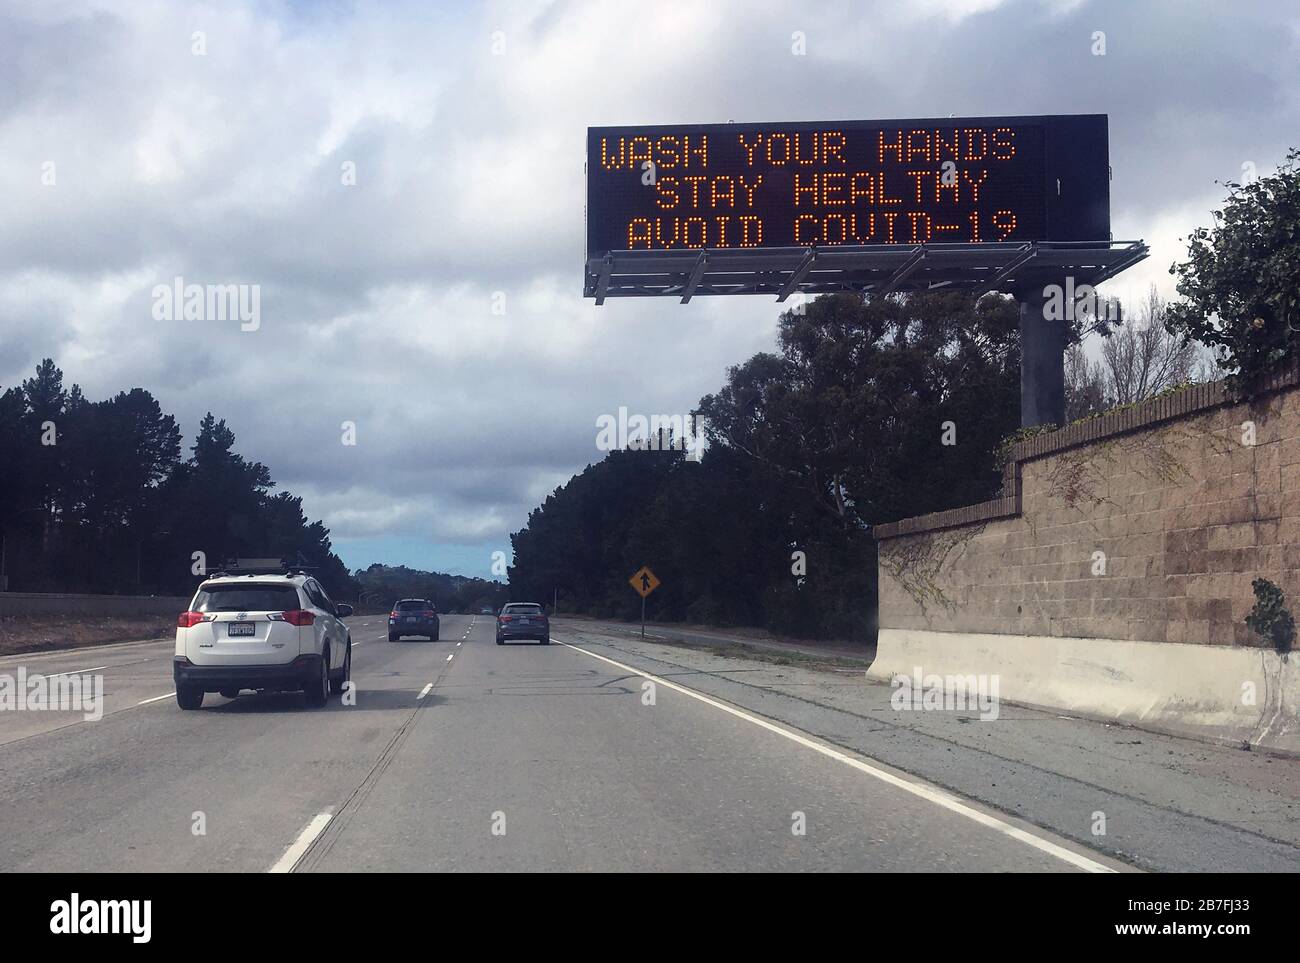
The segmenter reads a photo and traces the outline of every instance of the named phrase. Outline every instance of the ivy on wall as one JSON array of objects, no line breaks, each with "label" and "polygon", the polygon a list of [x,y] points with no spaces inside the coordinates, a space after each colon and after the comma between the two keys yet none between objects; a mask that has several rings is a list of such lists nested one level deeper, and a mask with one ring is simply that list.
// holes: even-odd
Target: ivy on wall
[{"label": "ivy on wall", "polygon": [[955,551],[960,555],[968,544],[985,530],[986,523],[954,529],[942,530],[894,539],[882,545],[879,557],[881,566],[921,609],[923,615],[928,614],[927,604],[936,604],[950,611],[956,607],[940,587],[938,577],[945,564]]}]

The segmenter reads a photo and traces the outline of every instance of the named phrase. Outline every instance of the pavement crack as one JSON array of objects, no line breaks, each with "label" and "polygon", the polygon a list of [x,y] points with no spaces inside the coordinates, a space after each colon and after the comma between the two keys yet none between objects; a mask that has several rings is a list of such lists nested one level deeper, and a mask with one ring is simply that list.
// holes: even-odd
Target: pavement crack
[{"label": "pavement crack", "polygon": [[438,690],[443,679],[451,667],[450,663],[443,663],[438,675],[431,684],[428,697],[416,701],[407,717],[389,740],[368,772],[348,795],[325,830],[313,842],[295,865],[293,873],[311,871],[323,862],[348,826],[358,813],[393,761],[412,730],[421,712],[437,704],[432,697]]}]

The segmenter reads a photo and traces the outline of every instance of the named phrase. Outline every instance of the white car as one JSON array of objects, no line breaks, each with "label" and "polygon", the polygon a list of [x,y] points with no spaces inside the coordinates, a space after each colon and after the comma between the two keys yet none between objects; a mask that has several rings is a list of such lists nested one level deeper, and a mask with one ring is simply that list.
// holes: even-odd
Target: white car
[{"label": "white car", "polygon": [[245,689],[278,691],[301,690],[309,707],[323,707],[331,691],[339,693],[351,675],[351,632],[341,619],[353,613],[350,604],[334,604],[317,581],[307,574],[222,574],[201,583],[187,611],[178,616],[174,665],[177,702],[181,709],[200,709],[206,692],[217,692],[230,699]]}]

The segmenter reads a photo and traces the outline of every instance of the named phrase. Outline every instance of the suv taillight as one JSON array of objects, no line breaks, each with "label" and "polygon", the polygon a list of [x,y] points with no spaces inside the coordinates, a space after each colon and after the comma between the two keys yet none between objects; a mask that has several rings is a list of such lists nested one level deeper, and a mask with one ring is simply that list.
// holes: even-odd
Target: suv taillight
[{"label": "suv taillight", "polygon": [[514,616],[508,615],[503,615],[498,618],[502,622],[508,622],[513,620]]},{"label": "suv taillight", "polygon": [[177,620],[177,627],[188,628],[208,620],[208,616],[203,613],[192,611],[188,611],[180,614]]},{"label": "suv taillight", "polygon": [[425,611],[421,614],[426,618],[431,618],[436,614],[432,611]]},{"label": "suv taillight", "polygon": [[314,613],[304,610],[290,610],[282,613],[283,620],[298,627],[314,625]]}]

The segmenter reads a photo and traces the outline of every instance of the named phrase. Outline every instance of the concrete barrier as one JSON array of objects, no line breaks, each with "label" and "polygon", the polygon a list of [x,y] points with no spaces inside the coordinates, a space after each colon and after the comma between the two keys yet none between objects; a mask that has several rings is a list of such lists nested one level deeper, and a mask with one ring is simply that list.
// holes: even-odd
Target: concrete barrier
[{"label": "concrete barrier", "polygon": [[884,681],[913,674],[918,667],[924,675],[998,675],[1001,700],[1153,730],[1300,756],[1300,653],[1281,656],[1271,649],[1132,641],[881,628],[877,656],[867,676]]},{"label": "concrete barrier", "polygon": [[190,601],[189,597],[99,595],[91,594],[37,593],[22,593],[0,592],[0,616],[84,616],[88,617],[105,616],[128,617],[155,616],[175,616],[186,609]]}]

